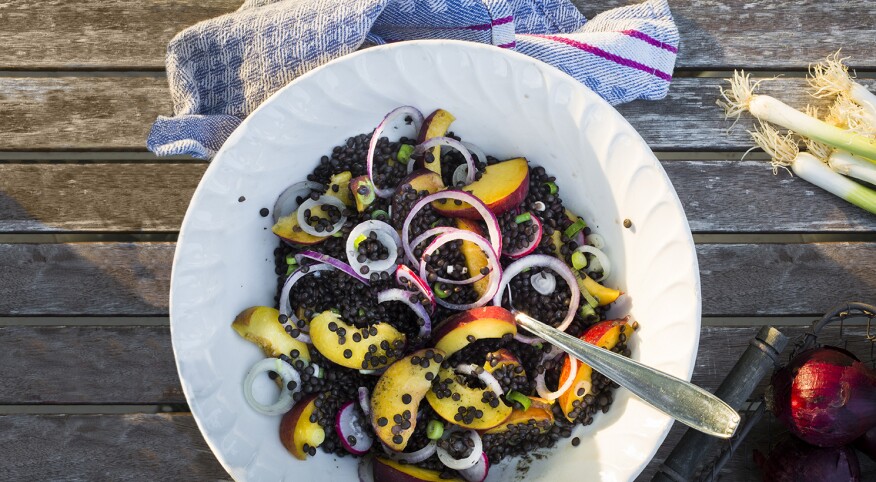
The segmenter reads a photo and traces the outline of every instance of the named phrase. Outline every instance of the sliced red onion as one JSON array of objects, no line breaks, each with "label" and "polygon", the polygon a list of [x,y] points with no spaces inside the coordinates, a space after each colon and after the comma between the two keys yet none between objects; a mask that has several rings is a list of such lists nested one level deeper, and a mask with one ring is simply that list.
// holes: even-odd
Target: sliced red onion
[{"label": "sliced red onion", "polygon": [[440,199],[458,200],[469,204],[481,215],[486,224],[491,245],[495,253],[502,253],[502,238],[497,218],[492,214],[484,203],[472,194],[458,190],[449,189],[444,191],[440,191],[426,196],[419,200],[411,209],[403,224],[401,237],[406,254],[412,263],[418,263],[418,261],[414,258],[409,244],[406,244],[410,237],[410,225],[412,220],[419,211],[427,204]]},{"label": "sliced red onion", "polygon": [[[413,127],[417,133],[424,121],[423,114],[417,109],[411,106],[401,106],[388,113],[375,129],[369,144],[369,148],[366,159],[366,167],[368,176],[374,186],[375,192],[379,197],[384,198],[390,197],[395,191],[395,187],[380,188],[375,181],[373,174],[373,170],[374,158],[377,145],[383,131],[391,121],[400,116],[410,116],[413,120]],[[414,162],[408,162],[409,169],[412,169]]]},{"label": "sliced red onion", "polygon": [[309,181],[303,181],[293,184],[288,187],[280,194],[275,202],[272,214],[273,222],[277,223],[280,217],[286,216],[292,213],[298,208],[299,204],[296,199],[299,197],[306,199],[312,191],[323,192],[327,188],[322,184]]},{"label": "sliced red onion", "polygon": [[417,293],[396,288],[389,288],[378,293],[377,298],[378,304],[388,301],[399,301],[405,304],[410,308],[423,320],[423,324],[420,326],[418,336],[424,339],[428,337],[431,333],[431,319],[425,308],[419,303],[412,302],[410,298]]},{"label": "sliced red onion", "polygon": [[409,283],[418,289],[422,294],[426,296],[430,303],[430,313],[434,313],[437,307],[434,294],[430,286],[423,280],[412,270],[407,266],[401,263],[396,270],[396,280],[400,285],[405,286]]},{"label": "sliced red onion", "polygon": [[363,386],[358,388],[357,395],[358,401],[363,412],[366,417],[370,417],[371,413],[369,389]]},{"label": "sliced red onion", "polygon": [[556,281],[555,276],[551,273],[546,271],[542,271],[535,274],[530,277],[530,283],[537,292],[542,295],[550,295],[555,291],[556,285]]},{"label": "sliced red onion", "polygon": [[[346,246],[346,253],[348,261],[351,266],[355,271],[359,272],[363,266],[367,266],[370,272],[379,273],[389,271],[395,268],[398,255],[398,248],[401,244],[401,240],[398,234],[393,227],[384,222],[376,220],[368,220],[359,224],[352,229],[347,239]],[[361,235],[368,237],[371,232],[376,234],[377,241],[387,248],[388,254],[388,259],[375,261],[368,259],[362,263],[358,261],[358,251],[355,245],[356,239]]]},{"label": "sliced red onion", "polygon": [[330,265],[335,268],[362,282],[367,285],[369,284],[369,280],[360,274],[349,265],[346,263],[330,256],[314,251],[306,250],[295,255],[296,260],[301,264],[301,259],[306,258]]},{"label": "sliced red onion", "polygon": [[564,382],[556,391],[552,392],[548,391],[545,382],[545,373],[543,372],[536,376],[536,391],[538,392],[539,396],[548,400],[554,400],[558,398],[570,388],[577,374],[578,364],[578,360],[567,354],[569,358],[571,368],[568,376]]},{"label": "sliced red onion", "polygon": [[[565,280],[571,293],[571,297],[569,305],[569,310],[563,321],[557,329],[564,332],[571,323],[578,308],[581,294],[575,277],[570,268],[560,260],[551,256],[538,254],[527,256],[516,261],[507,267],[504,271],[500,285],[493,299],[493,304],[501,307],[503,294],[511,279],[527,268],[537,267],[550,268]],[[542,340],[538,338],[523,336],[519,333],[514,337],[519,341],[530,344]]]},{"label": "sliced red onion", "polygon": [[499,397],[505,393],[498,381],[493,374],[474,364],[463,364],[455,367],[455,371],[462,374],[470,376],[476,376],[484,383]]},{"label": "sliced red onion", "polygon": [[346,221],[347,217],[342,215],[336,224],[335,223],[330,231],[318,231],[306,222],[304,212],[317,206],[326,205],[330,205],[336,207],[342,212],[348,208],[336,197],[323,195],[317,201],[309,198],[300,205],[297,211],[297,220],[301,228],[304,232],[313,236],[322,237],[328,237],[340,231]]},{"label": "sliced red onion", "polygon": [[[601,249],[586,244],[578,247],[575,251],[594,255],[598,261],[599,266],[596,266],[597,263],[593,263],[593,270],[588,270],[588,273],[596,271],[600,268],[602,269],[602,274],[599,278],[594,278],[594,281],[599,282],[607,278],[611,272],[611,266],[609,258]],[[591,267],[589,264],[587,268]]]},{"label": "sliced red onion", "polygon": [[371,456],[361,457],[358,467],[358,474],[359,482],[374,482],[373,467],[373,459]]},{"label": "sliced red onion", "polygon": [[586,244],[585,234],[584,236],[583,230],[579,230],[575,235],[573,239],[579,247],[580,246]]},{"label": "sliced red onion", "polygon": [[456,150],[462,154],[468,167],[466,177],[466,184],[470,184],[475,180],[475,176],[477,169],[469,151],[461,142],[449,137],[433,137],[416,146],[412,156],[421,156],[430,148],[438,146],[444,146],[452,148]]},{"label": "sliced red onion", "polygon": [[373,438],[363,427],[364,419],[354,402],[350,401],[343,405],[336,415],[335,426],[335,430],[345,448],[351,453],[357,455],[362,455],[368,452],[373,444]]},{"label": "sliced red onion", "polygon": [[478,160],[482,163],[487,164],[487,157],[484,151],[480,147],[475,144],[469,142],[461,141],[462,145],[471,153],[477,156]]},{"label": "sliced red onion", "polygon": [[456,187],[460,187],[464,186],[468,184],[467,180],[468,176],[468,164],[460,164],[454,171],[452,177],[452,186]]},{"label": "sliced red onion", "polygon": [[[301,384],[300,376],[296,370],[287,363],[277,358],[265,358],[254,364],[243,381],[243,390],[245,399],[255,411],[270,416],[281,415],[289,411],[295,404],[293,393],[300,390]],[[280,396],[276,402],[270,405],[265,405],[257,401],[252,392],[253,384],[257,376],[270,371],[277,373],[282,380]],[[296,387],[295,391],[287,389],[290,381],[295,382]]]},{"label": "sliced red onion", "polygon": [[436,441],[432,440],[425,447],[413,452],[400,452],[393,450],[383,443],[382,445],[385,452],[391,459],[404,462],[410,464],[415,464],[424,461],[436,453],[437,445]]},{"label": "sliced red onion", "polygon": [[483,453],[481,459],[473,466],[467,469],[464,469],[459,471],[463,478],[468,482],[483,482],[486,478],[489,472],[490,465],[486,453]]},{"label": "sliced red onion", "polygon": [[536,227],[537,231],[533,241],[523,248],[516,251],[502,253],[513,259],[517,259],[530,254],[538,247],[541,242],[543,235],[543,224],[537,216],[531,214],[530,218]]},{"label": "sliced red onion", "polygon": [[308,266],[306,273],[300,269],[296,271],[287,278],[281,290],[279,304],[279,309],[280,313],[288,318],[289,322],[299,329],[299,335],[295,339],[304,343],[311,343],[311,339],[306,331],[298,327],[299,320],[292,309],[289,301],[291,289],[296,282],[305,276],[314,273],[336,269],[332,266],[325,263]]},{"label": "sliced red onion", "polygon": [[[422,242],[431,237],[441,234],[448,234],[459,230],[458,228],[448,227],[436,227],[426,231],[412,241],[409,246],[411,251],[410,261],[418,266],[419,261],[413,258],[412,250],[419,246]],[[448,284],[457,285],[465,285],[474,283],[489,275],[489,273],[487,274],[478,273],[473,276],[462,280],[458,280],[440,277],[436,277],[436,281]]]},{"label": "sliced red onion", "polygon": [[[481,458],[483,454],[483,445],[480,435],[474,430],[466,430],[467,434],[474,444],[471,452],[467,457],[460,459],[456,459],[451,456],[448,451],[439,446],[436,451],[439,459],[443,464],[449,468],[456,470],[464,470],[475,466]],[[450,430],[444,433],[451,433],[455,430]]]},{"label": "sliced red onion", "polygon": [[419,274],[421,278],[427,279],[426,273],[427,265],[424,258],[433,253],[444,244],[458,239],[472,242],[482,249],[487,256],[488,264],[491,274],[488,285],[483,295],[475,302],[468,304],[454,304],[439,298],[435,301],[447,308],[463,311],[486,304],[496,293],[499,287],[502,276],[502,269],[495,251],[483,237],[473,232],[461,230],[456,231],[441,235],[435,238],[423,252],[423,259],[420,263]]},{"label": "sliced red onion", "polygon": [[594,247],[598,249],[604,249],[606,244],[604,238],[599,234],[595,233],[591,233],[591,234],[587,236],[587,243]]},{"label": "sliced red onion", "polygon": [[409,262],[418,265],[419,261],[414,257],[413,250],[415,249],[427,239],[438,235],[449,233],[459,228],[453,228],[453,227],[442,226],[429,229],[418,236],[410,243],[405,245],[403,241],[403,247]]}]

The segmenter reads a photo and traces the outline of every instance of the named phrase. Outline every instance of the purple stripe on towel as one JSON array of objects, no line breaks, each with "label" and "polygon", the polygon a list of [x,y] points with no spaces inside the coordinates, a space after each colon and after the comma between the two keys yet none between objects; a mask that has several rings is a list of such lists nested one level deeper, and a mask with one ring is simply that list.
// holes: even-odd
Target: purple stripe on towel
[{"label": "purple stripe on towel", "polygon": [[623,66],[639,70],[653,75],[663,80],[670,81],[672,76],[669,74],[632,60],[616,55],[594,46],[568,38],[562,37],[532,34],[527,35],[542,38],[565,44],[611,61]]}]

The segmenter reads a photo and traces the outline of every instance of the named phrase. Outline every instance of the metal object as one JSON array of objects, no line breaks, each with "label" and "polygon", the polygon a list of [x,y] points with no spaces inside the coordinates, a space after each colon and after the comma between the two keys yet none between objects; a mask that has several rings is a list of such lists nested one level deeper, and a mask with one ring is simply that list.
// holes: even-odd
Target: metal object
[{"label": "metal object", "polygon": [[720,438],[728,438],[733,435],[740,421],[740,416],[734,409],[722,400],[699,387],[661,371],[646,366],[628,358],[580,340],[515,310],[514,315],[518,324],[541,338],[546,340],[587,364],[621,386],[625,387],[640,398],[671,417],[699,431]]},{"label": "metal object", "polygon": [[[741,409],[763,377],[769,373],[778,365],[779,356],[789,341],[787,336],[771,326],[763,326],[752,340],[746,350],[716,390],[715,395],[737,410]],[[688,430],[664,462],[660,469],[651,480],[657,482],[665,482],[672,481],[679,482],[691,480],[702,466],[703,457],[714,452],[718,440],[699,432]],[[751,429],[753,417],[746,417],[746,423],[734,439],[736,446],[744,437],[745,427]],[[759,411],[762,416],[763,405]]]}]

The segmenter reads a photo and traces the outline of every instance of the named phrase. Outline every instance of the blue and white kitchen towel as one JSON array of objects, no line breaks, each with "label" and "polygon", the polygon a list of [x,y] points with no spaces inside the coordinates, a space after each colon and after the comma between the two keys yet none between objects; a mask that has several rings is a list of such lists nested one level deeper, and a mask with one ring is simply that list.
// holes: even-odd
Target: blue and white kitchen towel
[{"label": "blue and white kitchen towel", "polygon": [[615,105],[637,99],[658,99],[666,96],[680,40],[666,0],[653,0],[604,12],[588,21],[569,0],[246,0],[238,11],[196,24],[180,33],[169,43],[166,61],[175,117],[159,116],[147,138],[147,147],[157,155],[189,154],[201,158],[211,158],[241,121],[269,96],[308,70],[358,49],[367,42],[378,44],[416,39],[448,38],[485,43],[515,50],[561,69]]}]

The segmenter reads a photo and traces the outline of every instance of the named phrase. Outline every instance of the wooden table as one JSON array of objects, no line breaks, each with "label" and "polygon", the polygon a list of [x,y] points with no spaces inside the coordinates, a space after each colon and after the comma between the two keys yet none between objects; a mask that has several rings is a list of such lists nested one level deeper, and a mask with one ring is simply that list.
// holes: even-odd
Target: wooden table
[{"label": "wooden table", "polygon": [[[206,163],[186,158],[157,159],[144,150],[144,139],[155,116],[172,112],[162,61],[166,42],[185,26],[238,8],[241,0],[83,0],[78,2],[14,0],[0,4],[0,419],[0,480],[200,480],[229,478],[200,436],[181,391],[172,355],[168,321],[168,287],[177,229]],[[734,68],[745,68],[760,76],[784,75],[767,88],[798,107],[812,101],[801,94],[807,65],[842,47],[871,89],[876,61],[876,3],[867,0],[774,2],[767,0],[682,0],[671,2],[683,38],[676,73],[668,98],[658,102],[635,102],[619,108],[659,156],[683,203],[697,244],[703,292],[703,329],[693,382],[715,389],[760,325],[771,324],[794,336],[805,324],[840,300],[876,301],[876,218],[786,174],[774,178],[762,153],[740,159],[751,144],[742,127],[732,131],[715,104],[718,87]],[[751,462],[751,445],[768,446],[779,429],[768,418],[726,468],[726,480],[750,480],[757,476]],[[640,480],[648,480],[682,432],[677,426]],[[586,15],[634,0],[579,1]]]}]

